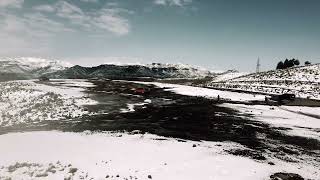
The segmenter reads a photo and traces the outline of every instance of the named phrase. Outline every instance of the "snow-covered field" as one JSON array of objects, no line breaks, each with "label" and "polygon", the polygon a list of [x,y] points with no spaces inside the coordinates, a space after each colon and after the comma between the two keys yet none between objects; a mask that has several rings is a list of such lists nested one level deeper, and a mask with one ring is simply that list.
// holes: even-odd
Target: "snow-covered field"
[{"label": "snow-covered field", "polygon": [[58,86],[49,86],[45,84],[41,84],[31,80],[26,81],[18,81],[0,82],[0,126],[10,126],[18,124],[37,123],[46,120],[54,120],[74,118],[82,116],[89,113],[81,106],[85,104],[92,104],[96,102],[88,98],[83,91],[84,91],[84,87],[89,85],[89,83],[82,80],[74,80],[64,81],[69,85],[71,84],[76,87]]},{"label": "snow-covered field", "polygon": [[[245,180],[267,179],[273,173],[281,171],[298,173],[307,178],[316,179],[320,178],[318,170],[313,166],[306,164],[295,164],[282,162],[277,160],[273,160],[277,165],[272,165],[242,157],[230,155],[224,151],[235,147],[242,148],[237,144],[229,142],[192,142],[194,141],[181,142],[171,138],[166,138],[148,134],[141,135],[141,134],[130,135],[125,133],[93,133],[89,132],[79,133],[65,133],[53,131],[51,132],[43,132],[13,133],[0,136],[0,144],[5,144],[0,150],[0,179],[64,179],[103,179],[107,177],[111,179],[180,179],[188,180],[199,179],[247,179]],[[155,140],[161,137],[161,141]]]},{"label": "snow-covered field", "polygon": [[[320,107],[287,106],[276,106],[256,105],[234,104],[228,104],[222,104],[221,106],[230,108],[235,109],[243,113],[249,114],[253,115],[255,120],[259,120],[280,127],[287,127],[292,129],[285,133],[289,133],[292,135],[297,135],[301,136],[310,137],[320,140],[320,119],[315,117],[320,117]],[[142,82],[145,84],[152,84],[162,88],[168,88],[167,90],[180,94],[184,95],[193,96],[199,96],[209,98],[216,98],[218,94],[222,99],[224,98],[229,99],[233,101],[241,101],[264,100],[265,96],[263,95],[254,95],[250,94],[216,90],[212,89],[196,87],[180,85],[172,84],[168,84],[152,82]]]},{"label": "snow-covered field", "polygon": [[[291,155],[295,158],[299,156],[299,160],[295,162],[287,161],[264,151],[266,160],[256,160],[245,157],[230,154],[227,150],[240,149],[246,150],[248,148],[234,142],[184,141],[177,139],[157,136],[152,134],[108,132],[97,132],[87,131],[80,133],[53,131],[10,133],[0,135],[0,179],[119,179],[191,179],[228,179],[263,180],[278,172],[296,173],[308,179],[320,179],[320,165],[315,157],[307,155]],[[33,81],[18,81],[2,82],[0,88],[0,127],[40,122],[44,120],[59,120],[79,117],[89,113],[81,106],[85,104],[93,104],[98,103],[86,96],[85,87],[93,87],[92,83],[82,80],[57,80],[50,82],[50,86],[43,83],[39,84]],[[250,120],[261,121],[276,127],[286,128],[280,132],[292,136],[306,137],[320,140],[320,120],[312,115],[320,115],[320,108],[284,106],[277,107],[258,105],[228,104],[219,105],[237,110],[243,114],[250,114]],[[176,93],[189,96],[199,96],[209,98],[215,98],[219,95],[222,99],[231,99],[232,101],[245,102],[253,100],[264,100],[264,96],[216,90],[204,88],[149,82],[136,82],[146,84],[153,84],[157,86]],[[122,109],[123,113],[135,111],[133,107],[153,102],[147,98],[142,104],[128,104],[128,109]],[[318,156],[319,149],[312,152]]]},{"label": "snow-covered field", "polygon": [[240,111],[241,113],[253,115],[254,120],[262,121],[272,125],[275,127],[287,128],[281,132],[294,136],[299,136],[312,138],[320,141],[320,118],[311,117],[306,115],[300,114],[302,112],[306,114],[320,116],[320,107],[308,107],[286,106],[275,106],[255,105],[233,104],[226,103],[219,106],[228,107]]},{"label": "snow-covered field", "polygon": [[240,101],[244,102],[258,100],[263,100],[265,99],[265,95],[257,95],[245,93],[240,93],[228,91],[224,91],[206,88],[196,87],[191,86],[174,84],[170,84],[154,82],[141,82],[137,81],[134,83],[147,84],[152,84],[158,87],[162,88],[166,88],[167,91],[175,92],[175,93],[183,95],[192,96],[196,96],[214,99],[218,98],[218,94],[222,100],[223,99],[234,101]]},{"label": "snow-covered field", "polygon": [[[254,115],[254,118],[265,122],[283,127],[288,127],[292,128],[291,133],[295,132],[300,135],[307,136],[312,136],[312,137],[320,140],[320,119],[301,114],[302,113],[311,115],[320,116],[320,107],[314,107],[292,106],[273,106],[257,105],[233,104],[222,104],[221,106],[232,108],[238,110],[243,113]],[[184,95],[193,96],[199,96],[209,98],[215,98],[219,95],[221,99],[229,99],[233,101],[241,101],[264,100],[265,96],[263,95],[257,95],[227,91],[223,91],[212,89],[196,87],[182,85],[170,84],[151,82],[142,82],[145,84],[152,84],[162,88],[168,88],[167,90],[180,94]],[[313,130],[307,129],[308,128],[313,128]],[[136,83],[142,83],[141,81]]]}]

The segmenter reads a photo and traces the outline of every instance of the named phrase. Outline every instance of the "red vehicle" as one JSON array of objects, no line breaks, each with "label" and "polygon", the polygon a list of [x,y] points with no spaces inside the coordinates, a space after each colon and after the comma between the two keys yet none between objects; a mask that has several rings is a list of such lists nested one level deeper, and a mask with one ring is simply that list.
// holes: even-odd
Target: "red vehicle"
[{"label": "red vehicle", "polygon": [[135,93],[138,94],[145,94],[145,92],[146,92],[144,88],[137,88],[136,90],[135,88]]}]

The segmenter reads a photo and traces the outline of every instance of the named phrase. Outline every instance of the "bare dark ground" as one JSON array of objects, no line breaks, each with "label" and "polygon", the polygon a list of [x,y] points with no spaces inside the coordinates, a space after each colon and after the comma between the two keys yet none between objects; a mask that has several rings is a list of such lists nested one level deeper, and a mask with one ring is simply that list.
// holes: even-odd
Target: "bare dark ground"
[{"label": "bare dark ground", "polygon": [[[89,96],[102,104],[96,105],[85,107],[92,112],[106,112],[109,114],[101,114],[83,117],[79,119],[67,119],[63,121],[47,121],[37,125],[0,129],[0,132],[38,130],[57,130],[77,132],[81,132],[86,130],[97,131],[127,131],[140,130],[143,134],[145,132],[167,137],[181,138],[186,140],[226,141],[236,142],[248,148],[228,150],[232,154],[247,157],[274,165],[268,158],[277,158],[286,161],[294,162],[307,161],[320,165],[320,142],[314,139],[297,136],[288,136],[280,132],[285,129],[278,129],[262,122],[254,121],[249,114],[245,115],[239,113],[233,109],[217,106],[218,101],[197,97],[192,97],[180,95],[149,85],[143,85],[127,82],[123,82],[103,80],[104,81],[91,81],[97,86],[86,90]],[[152,103],[141,106],[136,106],[135,111],[123,113],[119,112],[119,108],[126,108],[126,103],[135,103],[142,102],[146,99],[150,99]],[[142,87],[151,90],[147,93],[142,95],[134,95],[132,88]]]}]

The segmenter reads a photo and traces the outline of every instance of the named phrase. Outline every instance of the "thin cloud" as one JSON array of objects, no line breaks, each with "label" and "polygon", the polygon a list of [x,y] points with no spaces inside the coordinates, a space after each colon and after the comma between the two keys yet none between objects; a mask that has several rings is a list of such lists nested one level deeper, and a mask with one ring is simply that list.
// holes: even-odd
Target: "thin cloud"
[{"label": "thin cloud", "polygon": [[55,12],[55,7],[54,7],[50,5],[41,5],[33,7],[34,10],[42,12],[46,12],[50,13]]},{"label": "thin cloud", "polygon": [[69,3],[65,1],[60,1],[58,2],[57,2],[55,6],[58,11],[58,13],[70,15],[73,14],[83,14],[83,12],[80,8],[75,5]]},{"label": "thin cloud", "polygon": [[[50,51],[49,45],[50,35],[53,35],[47,30],[52,30],[52,28],[48,22],[45,23],[41,20],[36,20],[31,17],[17,17],[13,15],[8,14],[2,15],[3,19],[2,25],[0,27],[0,40],[2,44],[5,44],[5,46],[1,46],[0,50],[0,54],[5,55],[10,55],[17,53],[20,55],[29,54],[34,55],[38,55],[41,53],[47,53]],[[40,29],[36,26],[35,22],[44,25]],[[42,28],[46,27],[46,29]]]},{"label": "thin cloud", "polygon": [[24,2],[24,0],[0,0],[0,8],[21,8]]},{"label": "thin cloud", "polygon": [[98,0],[80,0],[81,2],[94,3],[96,3],[100,1]]},{"label": "thin cloud", "polygon": [[65,1],[59,1],[59,2],[55,4],[56,14],[58,16],[62,18],[66,19],[70,21],[70,23],[79,25],[83,27],[88,27],[88,22],[86,21],[89,21],[90,17],[88,16],[78,7]]},{"label": "thin cloud", "polygon": [[65,25],[59,22],[55,21],[40,13],[31,13],[33,14],[28,14],[24,15],[24,24],[27,25],[33,29],[37,29],[41,31],[46,32],[50,34],[53,34],[61,32],[73,32],[74,30],[65,26]]},{"label": "thin cloud", "polygon": [[130,21],[124,16],[129,14],[133,14],[134,12],[127,9],[117,7],[117,4],[113,4],[113,6],[109,8],[106,8],[92,12],[84,12],[82,9],[75,5],[65,1],[59,1],[52,5],[43,5],[32,8],[40,12],[53,13],[57,16],[64,19],[69,21],[71,25],[72,24],[79,26],[83,30],[88,31],[88,33],[93,32],[95,33],[108,31],[118,36],[122,36],[128,34],[130,31]]},{"label": "thin cloud", "polygon": [[154,4],[164,6],[177,6],[182,7],[184,6],[192,3],[192,0],[154,0]]},{"label": "thin cloud", "polygon": [[124,9],[104,9],[95,15],[97,16],[95,17],[93,17],[91,23],[95,26],[99,27],[99,28],[107,30],[121,36],[121,35],[125,35],[129,33],[130,31],[130,25],[128,20],[124,18],[120,15],[121,12],[130,13],[132,12]]}]

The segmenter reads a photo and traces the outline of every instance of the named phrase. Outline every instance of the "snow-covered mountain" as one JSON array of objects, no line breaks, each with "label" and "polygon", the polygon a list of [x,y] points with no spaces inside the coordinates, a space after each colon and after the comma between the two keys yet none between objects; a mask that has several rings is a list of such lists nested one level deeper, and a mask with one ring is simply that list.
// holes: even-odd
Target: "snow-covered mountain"
[{"label": "snow-covered mountain", "polygon": [[[150,64],[146,64],[142,66],[144,66],[153,69],[163,69],[164,71],[167,69],[169,70],[168,73],[172,73],[172,76],[175,77],[185,77],[196,78],[210,76],[214,75],[215,73],[204,68],[198,66],[194,66],[192,65],[179,63],[175,64],[167,63],[152,63]],[[174,71],[169,71],[171,70],[176,70]]]},{"label": "snow-covered mountain", "polygon": [[167,64],[154,63],[150,64],[142,65],[143,64],[135,65],[123,65],[105,64],[93,67],[88,67],[76,66],[60,71],[55,72],[48,75],[48,77],[53,78],[109,78],[120,79],[145,77],[158,78],[200,78],[208,76],[214,76],[215,73],[202,69],[188,65],[176,64]]},{"label": "snow-covered mountain", "polygon": [[104,78],[123,79],[145,77],[158,78],[162,79],[167,78],[200,78],[209,77],[217,81],[225,80],[240,76],[245,74],[234,70],[230,70],[225,72],[215,72],[207,70],[203,68],[185,64],[156,63],[146,64],[105,64],[93,67],[73,66],[69,63],[57,60],[50,60],[38,58],[0,58],[0,80],[5,80],[28,79],[37,78],[44,75],[50,78],[63,79],[75,79],[98,78]]},{"label": "snow-covered mountain", "polygon": [[316,64],[307,66],[300,67],[296,67],[285,69],[268,71],[264,72],[245,75],[227,80],[218,81],[214,81],[206,85],[214,88],[231,89],[256,92],[275,94],[288,93],[293,93],[300,97],[307,97],[316,99],[320,99],[320,64]]},{"label": "snow-covered mountain", "polygon": [[65,62],[57,60],[50,60],[38,58],[20,57],[22,58],[0,58],[0,80],[4,80],[25,79],[36,78],[45,74],[52,73],[58,71],[63,70],[72,66],[72,64]]}]

